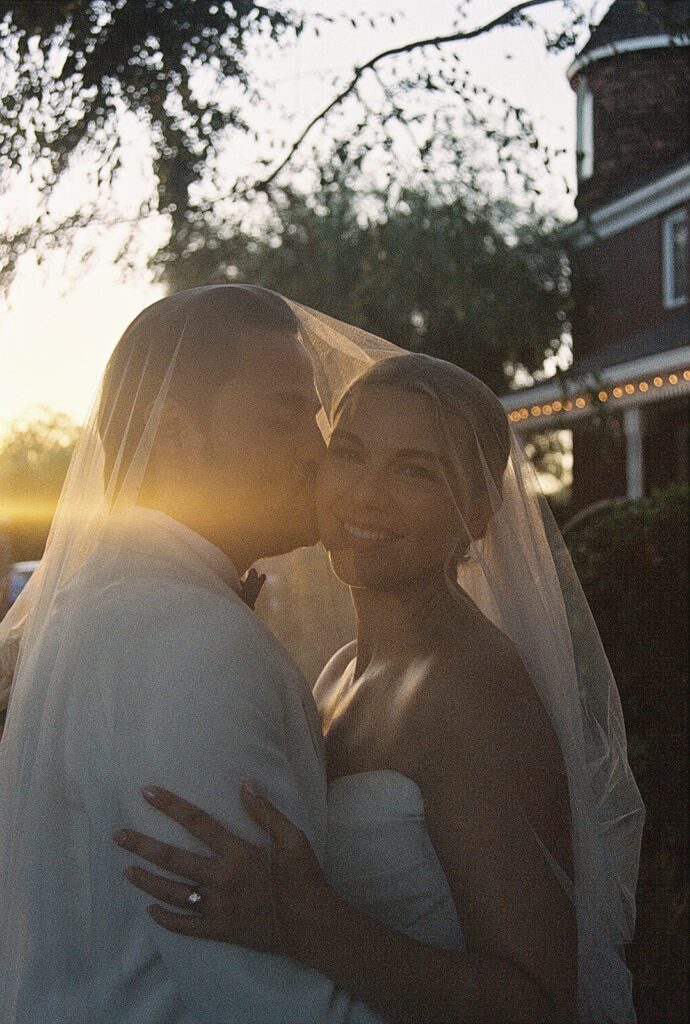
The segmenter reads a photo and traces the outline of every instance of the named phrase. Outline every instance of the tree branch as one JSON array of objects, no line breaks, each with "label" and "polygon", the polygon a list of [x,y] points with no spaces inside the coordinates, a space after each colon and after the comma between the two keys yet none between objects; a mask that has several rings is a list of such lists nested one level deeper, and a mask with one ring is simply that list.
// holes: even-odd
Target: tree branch
[{"label": "tree branch", "polygon": [[415,41],[396,47],[390,48],[375,55],[362,65],[356,68],[349,82],[306,126],[290,147],[285,157],[269,175],[254,186],[257,191],[266,191],[277,177],[287,165],[313,128],[354,91],[365,72],[374,69],[383,60],[430,46],[438,47],[447,43],[470,40],[501,26],[509,24],[520,14],[529,8],[555,2],[552,0],[524,0],[489,22],[474,29]]}]

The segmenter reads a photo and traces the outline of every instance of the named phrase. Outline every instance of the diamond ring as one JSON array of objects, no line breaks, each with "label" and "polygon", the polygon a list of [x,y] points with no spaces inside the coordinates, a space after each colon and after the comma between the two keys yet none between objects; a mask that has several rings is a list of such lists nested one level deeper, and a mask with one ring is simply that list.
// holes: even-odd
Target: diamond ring
[{"label": "diamond ring", "polygon": [[201,893],[195,890],[190,893],[186,898],[186,903],[195,909],[199,909],[200,904],[202,900],[202,896]]}]

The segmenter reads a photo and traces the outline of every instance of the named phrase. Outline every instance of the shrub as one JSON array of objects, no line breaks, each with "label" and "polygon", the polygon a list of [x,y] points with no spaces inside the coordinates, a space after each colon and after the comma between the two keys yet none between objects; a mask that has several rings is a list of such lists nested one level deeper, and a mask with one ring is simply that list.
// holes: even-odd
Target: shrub
[{"label": "shrub", "polygon": [[628,735],[630,761],[647,808],[638,891],[638,919],[635,939],[628,954],[635,979],[635,998],[640,1024],[688,1020],[686,968],[688,947],[687,802],[688,572],[688,485],[676,484],[649,497],[612,506],[573,530],[567,538],[575,566],[589,601],[620,690]]}]

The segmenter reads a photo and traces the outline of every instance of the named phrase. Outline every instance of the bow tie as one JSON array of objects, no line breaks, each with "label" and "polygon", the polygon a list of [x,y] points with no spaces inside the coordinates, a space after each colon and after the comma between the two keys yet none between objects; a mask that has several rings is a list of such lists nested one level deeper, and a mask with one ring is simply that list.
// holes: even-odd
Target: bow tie
[{"label": "bow tie", "polygon": [[240,583],[240,596],[250,609],[254,610],[255,604],[262,588],[266,580],[266,574],[259,575],[256,570],[252,567]]}]

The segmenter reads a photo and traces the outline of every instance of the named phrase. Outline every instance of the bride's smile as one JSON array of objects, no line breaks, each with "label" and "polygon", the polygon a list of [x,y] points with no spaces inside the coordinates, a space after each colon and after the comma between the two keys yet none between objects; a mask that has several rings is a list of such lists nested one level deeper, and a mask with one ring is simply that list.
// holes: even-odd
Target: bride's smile
[{"label": "bride's smile", "polygon": [[354,392],[340,409],[317,479],[317,504],[321,537],[336,575],[346,584],[382,590],[397,589],[429,575],[437,576],[458,543],[459,523],[456,530],[448,528],[457,518],[445,481],[444,460],[439,444],[429,399],[388,386],[371,386]]}]

